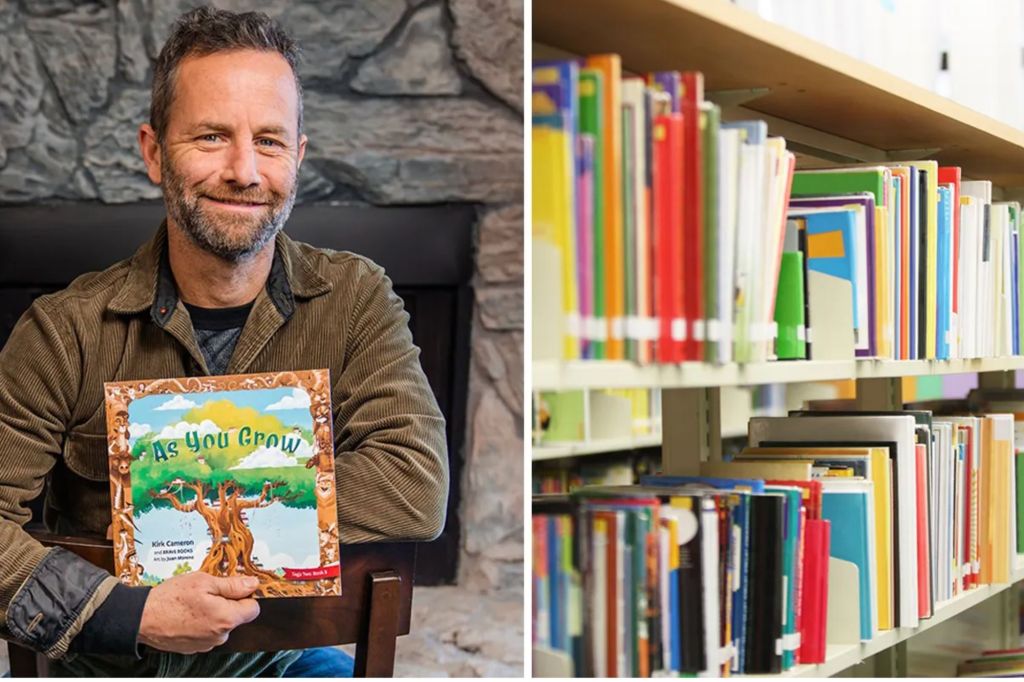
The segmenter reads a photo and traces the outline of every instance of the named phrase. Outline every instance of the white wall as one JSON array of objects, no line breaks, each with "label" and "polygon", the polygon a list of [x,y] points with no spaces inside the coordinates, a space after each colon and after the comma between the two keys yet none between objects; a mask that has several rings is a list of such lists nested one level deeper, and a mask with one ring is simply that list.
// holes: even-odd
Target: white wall
[{"label": "white wall", "polygon": [[[846,53],[1019,128],[1024,126],[1024,0],[734,0],[737,5]],[[948,71],[943,73],[940,69],[942,51],[948,54]]]}]

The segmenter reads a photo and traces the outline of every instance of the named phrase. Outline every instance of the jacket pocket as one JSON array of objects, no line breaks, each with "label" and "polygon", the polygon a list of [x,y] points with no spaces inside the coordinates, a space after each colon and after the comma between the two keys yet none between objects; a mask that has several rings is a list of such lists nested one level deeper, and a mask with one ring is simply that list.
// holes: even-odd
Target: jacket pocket
[{"label": "jacket pocket", "polygon": [[109,462],[107,454],[107,434],[96,434],[72,431],[67,436],[64,443],[64,460],[69,470],[82,477],[92,481],[109,481]]}]

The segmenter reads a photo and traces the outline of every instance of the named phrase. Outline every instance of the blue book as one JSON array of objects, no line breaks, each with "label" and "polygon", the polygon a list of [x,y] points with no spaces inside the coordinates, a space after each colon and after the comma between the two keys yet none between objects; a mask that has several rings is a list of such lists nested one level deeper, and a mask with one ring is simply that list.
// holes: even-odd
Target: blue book
[{"label": "blue book", "polygon": [[858,578],[860,610],[860,634],[862,640],[870,640],[874,633],[872,610],[875,596],[873,592],[871,576],[875,568],[869,538],[870,483],[823,479],[822,519],[830,521],[832,530],[830,556],[854,563],[859,571]]},{"label": "blue book", "polygon": [[744,132],[742,139],[745,144],[755,145],[764,143],[768,135],[767,122],[760,120],[749,120],[745,121],[721,122],[720,129],[738,129]]},{"label": "blue book", "polygon": [[[768,485],[765,491],[783,494],[783,574],[785,583],[783,635],[784,641],[793,641],[796,631],[796,609],[797,605],[796,578],[800,531],[800,511],[802,507],[802,493],[798,488]],[[782,670],[787,670],[795,664],[796,652],[795,648],[787,648],[784,643],[782,657]]]},{"label": "blue book", "polygon": [[750,494],[745,491],[736,491],[732,493],[738,496],[739,502],[734,508],[733,525],[738,526],[741,539],[738,588],[734,591],[732,606],[732,634],[734,649],[734,658],[732,664],[732,671],[737,672],[743,671],[745,661],[746,619],[748,586],[750,531]]},{"label": "blue book", "polygon": [[682,663],[681,631],[679,607],[680,603],[679,592],[679,570],[677,568],[669,571],[669,578],[670,640],[670,654],[671,670],[677,674],[681,671]]},{"label": "blue book", "polygon": [[941,185],[938,189],[939,194],[937,244],[937,270],[936,358],[942,360],[949,359],[949,337],[951,321],[952,273],[952,198],[950,188]]},{"label": "blue book", "polygon": [[550,642],[553,649],[568,651],[567,640],[564,624],[564,611],[568,594],[563,592],[563,583],[561,579],[562,551],[562,544],[558,527],[558,517],[550,516],[547,523],[548,535],[547,543],[548,549],[548,578],[550,585]]}]

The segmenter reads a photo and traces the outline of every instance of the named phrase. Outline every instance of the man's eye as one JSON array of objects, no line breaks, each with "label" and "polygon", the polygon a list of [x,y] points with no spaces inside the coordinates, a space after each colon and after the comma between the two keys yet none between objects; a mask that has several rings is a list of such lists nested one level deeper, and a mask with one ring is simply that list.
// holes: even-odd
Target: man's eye
[{"label": "man's eye", "polygon": [[207,142],[215,142],[219,141],[220,137],[218,134],[205,134],[200,137],[201,140]]},{"label": "man's eye", "polygon": [[262,146],[266,146],[271,147],[281,146],[280,143],[275,140],[267,138],[261,138],[256,142]]}]

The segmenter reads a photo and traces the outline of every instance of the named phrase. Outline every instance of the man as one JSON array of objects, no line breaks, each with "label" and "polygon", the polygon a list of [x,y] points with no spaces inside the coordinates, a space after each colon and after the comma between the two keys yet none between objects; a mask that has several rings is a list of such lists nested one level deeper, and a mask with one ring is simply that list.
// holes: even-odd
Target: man
[{"label": "man", "polygon": [[86,675],[332,675],[346,672],[336,650],[202,655],[225,640],[232,629],[258,616],[254,579],[190,574],[172,578],[153,588],[132,588],[68,552],[44,548],[21,530],[29,515],[24,505],[50,480],[45,505],[46,525],[59,532],[104,533],[110,523],[103,381],[329,367],[332,379],[340,537],[343,544],[389,538],[432,539],[443,527],[447,488],[444,422],[418,362],[403,307],[380,268],[356,255],[321,251],[292,241],[280,232],[294,203],[298,169],[306,149],[295,44],[264,15],[199,8],[181,16],[155,64],[150,123],[140,127],[138,139],[150,179],[163,187],[168,217],[152,240],[127,261],[77,279],[67,290],[37,300],[16,326],[0,359],[0,635],[54,658],[60,673]]}]

